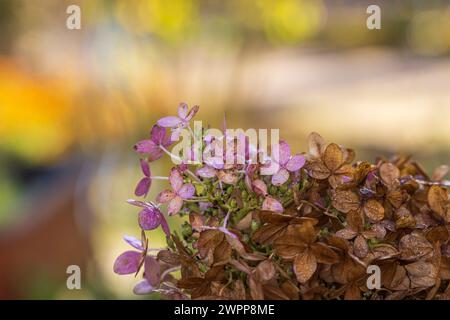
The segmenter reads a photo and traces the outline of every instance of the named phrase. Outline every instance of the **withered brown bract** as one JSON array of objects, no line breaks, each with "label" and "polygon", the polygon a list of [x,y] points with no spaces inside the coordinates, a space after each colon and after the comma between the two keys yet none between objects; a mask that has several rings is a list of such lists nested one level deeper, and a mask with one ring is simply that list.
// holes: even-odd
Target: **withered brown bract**
[{"label": "withered brown bract", "polygon": [[[349,299],[386,300],[409,299],[450,299],[450,204],[445,176],[448,172],[448,166],[440,166],[429,178],[421,167],[409,157],[397,156],[389,160],[381,158],[373,164],[366,162],[354,162],[354,151],[333,143],[327,144],[319,134],[311,133],[308,142],[307,163],[296,178],[288,181],[282,192],[291,196],[283,204],[285,212],[279,213],[251,208],[247,210],[248,192],[233,178],[234,191],[229,196],[236,201],[229,222],[227,232],[220,228],[226,213],[220,210],[210,217],[196,211],[190,213],[190,225],[193,231],[180,238],[173,236],[171,249],[158,252],[157,260],[169,266],[181,266],[181,277],[177,282],[177,288],[194,299],[282,299]],[[381,286],[379,290],[366,288],[367,270],[368,265],[378,265],[381,271]],[[264,197],[256,195],[255,204],[260,204]]]}]

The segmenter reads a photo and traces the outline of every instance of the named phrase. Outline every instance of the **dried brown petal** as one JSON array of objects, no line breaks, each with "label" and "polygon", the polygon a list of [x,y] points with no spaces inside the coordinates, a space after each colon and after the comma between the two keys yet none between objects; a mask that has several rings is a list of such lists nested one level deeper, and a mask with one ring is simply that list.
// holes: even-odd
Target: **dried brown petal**
[{"label": "dried brown petal", "polygon": [[341,167],[344,163],[344,155],[341,149],[337,144],[331,143],[326,148],[323,156],[323,160],[326,166],[329,170],[333,172]]},{"label": "dried brown petal", "polygon": [[178,265],[180,264],[180,260],[179,255],[168,250],[160,250],[157,255],[157,259],[163,262],[173,266]]},{"label": "dried brown petal", "polygon": [[322,180],[326,179],[330,176],[331,172],[330,171],[322,161],[314,161],[309,163],[306,167],[308,173],[311,177],[315,179]]},{"label": "dried brown petal", "polygon": [[448,199],[448,194],[446,190],[438,186],[432,186],[429,191],[428,194],[428,202],[430,207],[440,218],[444,219],[448,222],[450,221],[449,217],[447,215],[447,208],[449,200]]},{"label": "dried brown petal", "polygon": [[369,247],[366,240],[363,236],[359,235],[354,241],[354,251],[355,255],[359,258],[365,258],[369,252]]},{"label": "dried brown petal", "polygon": [[403,260],[410,261],[416,260],[428,254],[433,251],[433,246],[428,242],[426,238],[420,235],[416,234],[407,234],[400,240],[399,247],[401,254],[400,258]]},{"label": "dried brown petal", "polygon": [[364,219],[360,211],[350,211],[347,215],[347,221],[348,227],[352,229],[357,232],[360,232],[364,230]]},{"label": "dried brown petal", "polygon": [[384,219],[385,210],[384,207],[377,201],[372,199],[368,201],[365,204],[363,209],[365,214],[370,220],[375,221],[380,221]]},{"label": "dried brown petal", "polygon": [[318,263],[327,264],[334,264],[340,261],[339,256],[339,255],[330,248],[325,244],[321,243],[315,243],[311,245],[311,249],[316,258],[316,259]]},{"label": "dried brown petal", "polygon": [[262,282],[264,283],[269,281],[275,277],[276,275],[276,271],[274,263],[270,260],[265,260],[261,262],[257,265],[256,272],[256,278]]},{"label": "dried brown petal", "polygon": [[432,263],[428,263],[424,261],[420,261],[413,263],[406,266],[405,267],[408,273],[408,275],[411,281],[411,288],[419,288],[430,287],[435,286],[437,274],[438,276],[437,270]]},{"label": "dried brown petal", "polygon": [[348,228],[344,228],[346,229],[342,229],[335,233],[337,234],[334,234],[338,237],[348,240],[354,239],[357,235],[357,232],[352,229]]},{"label": "dried brown petal", "polygon": [[400,176],[400,172],[398,168],[394,165],[391,163],[385,163],[380,166],[379,170],[381,179],[386,185],[391,186],[395,185],[397,183]]},{"label": "dried brown petal", "polygon": [[314,255],[310,250],[307,250],[297,255],[294,261],[294,272],[296,275],[298,281],[303,284],[307,282],[312,276],[315,272],[317,268],[317,263],[316,259]]},{"label": "dried brown petal", "polygon": [[264,297],[262,285],[259,281],[256,280],[254,276],[249,276],[249,282],[250,294],[253,300],[264,300]]},{"label": "dried brown petal", "polygon": [[359,200],[359,198],[357,194],[351,191],[337,191],[334,196],[332,200],[332,203],[335,208],[340,211],[344,213],[347,213],[352,210],[358,210],[360,205]]},{"label": "dried brown petal", "polygon": [[308,137],[309,155],[313,158],[320,158],[322,153],[322,151],[325,145],[325,141],[318,133],[314,132],[312,132]]}]

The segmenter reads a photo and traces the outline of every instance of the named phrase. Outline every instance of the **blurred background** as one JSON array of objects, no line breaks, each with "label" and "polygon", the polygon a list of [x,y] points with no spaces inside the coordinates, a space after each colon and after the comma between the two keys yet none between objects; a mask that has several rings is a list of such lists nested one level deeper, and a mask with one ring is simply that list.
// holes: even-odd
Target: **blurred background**
[{"label": "blurred background", "polygon": [[[0,0],[0,299],[131,299],[134,277],[119,277],[112,272],[113,260],[128,247],[120,238],[125,234],[138,236],[137,210],[125,204],[141,175],[132,144],[148,136],[151,126],[160,116],[175,113],[179,101],[200,105],[199,119],[218,128],[226,111],[229,128],[278,128],[297,152],[305,150],[307,133],[317,131],[327,139],[355,148],[360,159],[371,160],[377,155],[389,155],[395,152],[413,154],[429,172],[437,165],[450,162],[450,1],[241,0],[218,1],[186,0],[94,0],[78,1],[46,0],[40,1]],[[66,287],[66,267],[75,264],[82,269],[82,291],[69,291]],[[67,5],[80,5],[82,30],[66,29]],[[372,3],[381,7],[381,31],[366,28],[367,8]],[[170,164],[159,161],[151,167],[155,175],[164,175]],[[154,248],[163,245],[162,233],[150,233],[150,243]],[[154,181],[150,200],[164,184]],[[172,218],[171,223],[174,228],[180,223]]]}]

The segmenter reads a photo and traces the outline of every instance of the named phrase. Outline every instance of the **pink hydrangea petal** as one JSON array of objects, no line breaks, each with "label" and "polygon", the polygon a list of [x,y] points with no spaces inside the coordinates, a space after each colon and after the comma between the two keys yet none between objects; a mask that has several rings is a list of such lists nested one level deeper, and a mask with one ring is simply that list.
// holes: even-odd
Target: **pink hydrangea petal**
[{"label": "pink hydrangea petal", "polygon": [[148,158],[147,158],[149,162],[152,162],[157,160],[161,158],[164,154],[164,152],[159,148],[155,149],[152,152],[148,153]]},{"label": "pink hydrangea petal", "polygon": [[159,203],[166,203],[172,200],[176,195],[173,191],[169,190],[164,190],[158,194],[156,198],[156,201]]},{"label": "pink hydrangea petal", "polygon": [[279,186],[285,183],[289,178],[289,173],[286,169],[282,168],[277,173],[272,176],[272,184]]},{"label": "pink hydrangea petal", "polygon": [[150,284],[151,285],[155,287],[159,285],[161,273],[160,275],[160,266],[156,259],[150,256],[146,256],[144,261],[144,275],[145,279],[147,279]]},{"label": "pink hydrangea petal", "polygon": [[281,140],[279,144],[279,163],[283,166],[288,162],[291,156],[291,152],[290,147],[285,141]]},{"label": "pink hydrangea petal", "polygon": [[157,125],[154,125],[152,128],[150,136],[151,136],[151,140],[157,145],[161,144],[166,136],[166,129]]},{"label": "pink hydrangea petal", "polygon": [[150,167],[148,163],[145,159],[141,159],[140,161],[141,169],[143,173],[146,177],[150,177],[151,176],[151,172]]},{"label": "pink hydrangea petal", "polygon": [[140,252],[132,251],[127,251],[123,253],[115,260],[115,262],[113,268],[114,272],[120,275],[124,275],[136,273],[138,270],[139,265],[141,260],[141,256],[142,256]]},{"label": "pink hydrangea petal", "polygon": [[138,142],[137,142],[134,147],[135,151],[142,154],[148,153],[149,154],[159,150],[159,146],[156,144],[151,140],[143,140]]},{"label": "pink hydrangea petal", "polygon": [[188,105],[185,103],[180,103],[178,107],[178,114],[179,118],[183,119],[187,119],[186,118],[188,114]]},{"label": "pink hydrangea petal", "polygon": [[182,188],[178,191],[178,195],[184,199],[190,199],[195,193],[195,187],[191,184],[186,184],[181,187]]},{"label": "pink hydrangea petal", "polygon": [[145,178],[141,179],[137,186],[135,190],[135,195],[138,196],[147,196],[148,193],[151,185],[151,179],[147,177],[143,177]]},{"label": "pink hydrangea petal", "polygon": [[271,161],[260,168],[260,174],[264,176],[272,175],[277,173],[280,169],[280,167],[276,162],[272,161]]},{"label": "pink hydrangea petal", "polygon": [[289,160],[285,167],[288,170],[292,172],[296,171],[300,169],[304,166],[306,162],[306,158],[302,155],[295,155]]},{"label": "pink hydrangea petal", "polygon": [[157,228],[161,223],[161,212],[157,209],[144,208],[139,214],[138,217],[138,222],[140,226],[143,230],[153,230]]},{"label": "pink hydrangea petal", "polygon": [[157,121],[157,124],[162,127],[167,128],[174,128],[178,126],[182,123],[182,121],[179,117],[173,116],[169,116],[162,118]]},{"label": "pink hydrangea petal", "polygon": [[213,168],[209,166],[204,166],[196,171],[196,174],[201,177],[204,178],[212,178],[216,176],[216,170]]},{"label": "pink hydrangea petal", "polygon": [[261,195],[262,195],[266,196],[268,192],[267,190],[267,186],[263,180],[258,179],[254,181],[253,181],[252,185],[255,192]]},{"label": "pink hydrangea petal", "polygon": [[169,215],[172,215],[177,213],[181,210],[183,203],[183,199],[179,196],[174,197],[169,203],[168,210]]},{"label": "pink hydrangea petal", "polygon": [[137,283],[133,289],[133,293],[137,295],[144,295],[152,293],[155,289],[148,281],[147,279],[143,279]]},{"label": "pink hydrangea petal", "polygon": [[169,178],[170,183],[174,191],[177,192],[179,191],[183,184],[183,178],[180,172],[175,167],[173,170],[172,168]]},{"label": "pink hydrangea petal", "polygon": [[136,249],[141,250],[139,251],[144,251],[144,246],[143,248],[141,240],[137,239],[136,237],[130,236],[124,236],[123,238],[125,242],[129,243],[128,244]]},{"label": "pink hydrangea petal", "polygon": [[264,201],[262,205],[262,209],[265,210],[282,213],[284,210],[282,204],[277,200],[273,198],[268,196]]}]

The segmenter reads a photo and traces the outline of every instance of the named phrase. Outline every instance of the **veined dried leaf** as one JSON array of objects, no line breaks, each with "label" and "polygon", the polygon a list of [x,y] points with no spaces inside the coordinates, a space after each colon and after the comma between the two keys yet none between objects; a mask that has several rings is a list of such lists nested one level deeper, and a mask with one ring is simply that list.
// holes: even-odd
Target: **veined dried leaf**
[{"label": "veined dried leaf", "polygon": [[425,237],[417,234],[407,234],[400,240],[399,247],[401,255],[400,258],[406,261],[411,261],[416,260],[428,254],[433,251],[433,246],[427,241]]},{"label": "veined dried leaf", "polygon": [[341,149],[337,144],[331,143],[326,148],[323,157],[323,161],[328,169],[332,172],[333,172],[341,167],[344,163],[344,155]]},{"label": "veined dried leaf", "polygon": [[355,255],[359,258],[364,258],[368,255],[369,251],[369,247],[365,238],[361,235],[360,235],[356,237],[354,241],[354,251]]},{"label": "veined dried leaf", "polygon": [[379,167],[380,176],[383,182],[388,186],[391,186],[396,185],[400,176],[400,172],[399,170],[396,166],[391,163],[384,163]]},{"label": "veined dried leaf", "polygon": [[264,300],[264,297],[262,285],[259,281],[256,280],[254,276],[249,276],[249,282],[250,294],[253,300]]},{"label": "veined dried leaf", "polygon": [[437,226],[427,231],[426,235],[426,239],[431,242],[436,243],[434,242],[446,243],[449,238],[449,230],[444,226]]},{"label": "veined dried leaf", "polygon": [[312,132],[308,137],[309,155],[313,158],[320,158],[325,145],[326,144],[324,139],[317,133],[316,132]]},{"label": "veined dried leaf", "polygon": [[419,261],[405,266],[409,277],[411,281],[411,288],[423,288],[430,287],[434,286],[436,282],[436,278],[438,274],[437,270],[433,264],[423,261]]},{"label": "veined dried leaf", "polygon": [[365,214],[370,220],[378,222],[384,219],[385,211],[384,207],[377,201],[373,199],[369,200],[365,204],[363,209]]},{"label": "veined dried leaf", "polygon": [[330,176],[331,172],[322,161],[314,161],[307,164],[306,168],[309,175],[313,178],[318,180],[322,180],[326,179]]},{"label": "veined dried leaf", "polygon": [[317,263],[316,258],[313,253],[309,250],[305,250],[305,251],[297,255],[294,261],[294,272],[296,275],[297,279],[300,283],[305,284],[312,276],[315,272],[317,268]]},{"label": "veined dried leaf", "polygon": [[173,266],[178,265],[180,264],[180,260],[179,255],[168,250],[160,250],[157,255],[157,259],[163,262]]},{"label": "veined dried leaf", "polygon": [[289,300],[289,298],[281,288],[270,285],[263,285],[263,290],[265,299],[270,300]]},{"label": "veined dried leaf", "polygon": [[236,224],[235,228],[238,230],[245,230],[249,228],[250,228],[252,220],[253,214],[252,216],[252,212],[250,212]]},{"label": "veined dried leaf", "polygon": [[428,203],[430,207],[440,218],[444,219],[448,222],[450,217],[447,217],[447,208],[449,200],[448,199],[448,194],[446,190],[438,186],[432,186],[429,191],[428,194]]},{"label": "veined dried leaf", "polygon": [[271,280],[276,277],[276,271],[274,263],[270,260],[268,259],[259,263],[256,269],[256,278],[262,282],[263,283],[269,282]]},{"label": "veined dried leaf", "polygon": [[311,245],[311,249],[318,263],[327,264],[334,264],[339,262],[339,255],[335,252],[329,247],[325,244],[319,242]]},{"label": "veined dried leaf", "polygon": [[360,205],[359,199],[358,195],[354,192],[350,191],[337,191],[333,197],[332,202],[333,206],[338,210],[344,213],[348,213],[352,210],[358,210]]},{"label": "veined dried leaf", "polygon": [[338,237],[348,240],[354,239],[357,235],[357,232],[352,229],[348,228],[344,228],[346,229],[342,229],[335,233],[337,234],[334,234]]},{"label": "veined dried leaf", "polygon": [[348,227],[357,232],[357,233],[363,231],[364,229],[364,219],[360,211],[352,210],[354,211],[350,211],[347,215],[347,221]]}]

